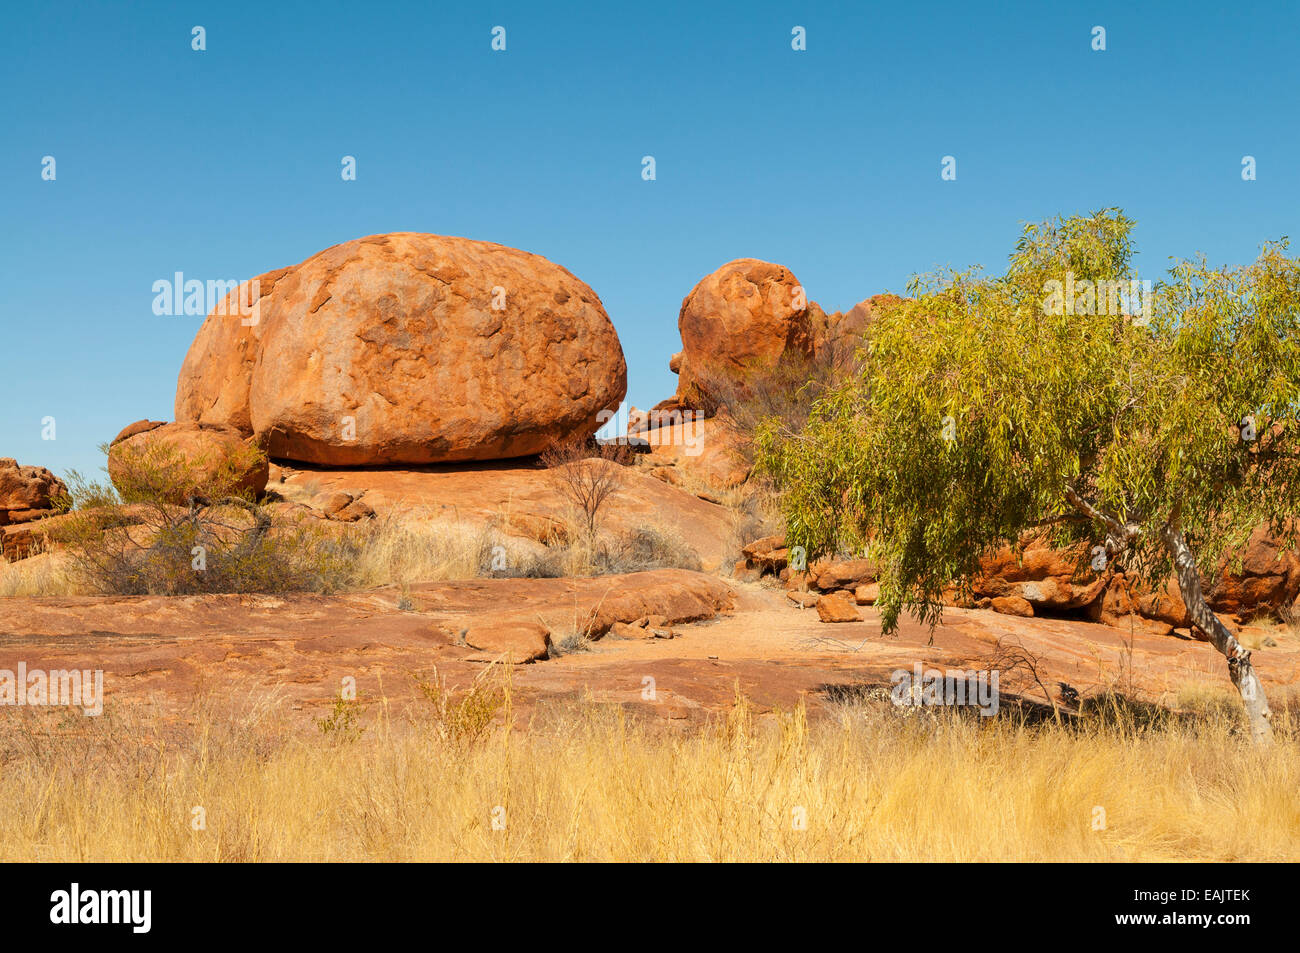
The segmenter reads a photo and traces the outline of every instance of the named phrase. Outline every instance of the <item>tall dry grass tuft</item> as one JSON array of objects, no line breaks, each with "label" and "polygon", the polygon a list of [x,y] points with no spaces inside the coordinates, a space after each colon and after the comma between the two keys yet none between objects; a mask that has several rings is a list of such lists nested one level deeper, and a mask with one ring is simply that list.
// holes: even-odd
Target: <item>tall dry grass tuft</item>
[{"label": "tall dry grass tuft", "polygon": [[401,514],[391,513],[365,523],[350,526],[343,530],[352,541],[355,554],[350,569],[349,588],[364,588],[381,585],[452,579],[468,579],[480,576],[491,566],[492,546],[504,543],[500,534],[484,526],[436,517],[418,510]]},{"label": "tall dry grass tuft", "polygon": [[[499,723],[505,695],[488,684],[449,687],[435,676],[422,715],[396,717],[385,704],[371,704],[365,731],[339,738],[277,729],[272,705],[231,718],[202,713],[182,740],[111,709],[100,719],[6,718],[0,741],[0,859],[196,861],[341,860],[671,860],[703,861],[1300,860],[1300,751],[1291,743],[1261,753],[1216,718],[1130,731],[1102,717],[1081,727],[900,713],[859,703],[810,722],[803,707],[760,718],[741,697],[728,715],[684,731],[637,722],[621,708],[578,703],[541,709],[527,728],[508,731]],[[194,829],[195,808],[203,808],[205,829]]]},{"label": "tall dry grass tuft", "polygon": [[23,559],[12,561],[0,558],[0,598],[72,595],[84,590],[70,572],[65,554],[57,552],[38,552]]}]

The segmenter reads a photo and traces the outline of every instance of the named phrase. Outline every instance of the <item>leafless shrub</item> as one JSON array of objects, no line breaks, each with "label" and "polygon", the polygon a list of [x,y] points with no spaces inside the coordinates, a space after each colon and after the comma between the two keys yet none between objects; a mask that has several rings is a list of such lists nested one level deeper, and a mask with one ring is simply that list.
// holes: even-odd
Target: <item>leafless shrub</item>
[{"label": "leafless shrub", "polygon": [[552,485],[577,512],[588,541],[594,543],[603,511],[607,503],[625,483],[626,470],[611,458],[618,453],[618,448],[597,444],[593,446],[581,437],[575,436],[555,443],[541,455],[541,461],[546,468]]},{"label": "leafless shrub", "polygon": [[1029,681],[1034,683],[1052,708],[1054,718],[1059,722],[1061,714],[1055,695],[1047,689],[1041,670],[1041,659],[1029,652],[1021,644],[1008,644],[999,639],[995,644],[992,652],[983,663],[986,670],[999,672],[1002,680],[1022,674]]}]

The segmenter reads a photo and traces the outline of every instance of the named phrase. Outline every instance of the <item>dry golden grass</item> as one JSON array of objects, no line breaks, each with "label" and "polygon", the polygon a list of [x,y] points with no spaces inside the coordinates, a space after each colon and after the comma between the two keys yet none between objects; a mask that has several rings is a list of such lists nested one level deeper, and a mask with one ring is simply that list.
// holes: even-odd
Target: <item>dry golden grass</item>
[{"label": "dry golden grass", "polygon": [[[499,540],[483,527],[446,519],[408,517],[386,517],[374,522],[335,526],[339,540],[354,539],[358,544],[349,556],[344,575],[348,589],[361,589],[379,585],[478,577],[485,547]],[[66,552],[56,551],[11,562],[0,559],[0,597],[88,595],[95,591],[71,569]]]},{"label": "dry golden grass", "polygon": [[82,589],[69,572],[66,556],[58,552],[38,554],[11,562],[0,558],[0,598],[40,596],[61,596],[77,594]]},{"label": "dry golden grass", "polygon": [[[504,535],[497,527],[507,522],[504,512],[493,522],[460,521],[413,509],[354,524],[318,523],[313,520],[277,524],[272,536],[283,541],[275,554],[281,560],[302,562],[309,569],[328,560],[329,590],[358,590],[385,585],[408,585],[421,582],[469,579],[496,574],[519,576],[585,576],[671,566],[699,569],[698,559],[681,536],[667,530],[640,529],[620,534],[604,533],[595,544],[570,530],[569,541],[546,546],[528,539]],[[0,597],[89,595],[97,591],[70,563],[64,550],[12,562],[0,561]],[[184,545],[175,561],[187,573],[190,568],[189,545]]]},{"label": "dry golden grass", "polygon": [[1295,608],[1288,606],[1282,609],[1277,618],[1262,617],[1254,620],[1238,634],[1239,641],[1247,648],[1253,651],[1278,645],[1294,644],[1300,637],[1300,621]]},{"label": "dry golden grass", "polygon": [[[275,860],[653,860],[713,861],[1300,860],[1300,754],[1292,737],[1267,753],[1251,749],[1211,705],[1193,722],[1143,729],[1119,719],[1074,728],[914,713],[906,718],[886,705],[854,704],[809,724],[803,709],[756,718],[744,700],[710,725],[678,731],[634,722],[620,709],[578,704],[542,710],[529,727],[506,731],[499,715],[510,707],[509,685],[487,680],[453,698],[435,675],[415,716],[396,717],[380,701],[359,720],[332,715],[321,732],[289,734],[278,727],[269,701],[237,718],[201,715],[187,737],[164,742],[152,726],[109,711],[99,720],[5,717],[0,782],[0,860],[270,861]],[[206,829],[193,830],[194,807],[205,810]],[[1105,809],[1106,829],[1093,830],[1097,807]]]},{"label": "dry golden grass", "polygon": [[351,588],[364,588],[380,585],[455,579],[468,579],[480,576],[483,561],[493,545],[501,543],[497,535],[482,525],[429,516],[419,510],[398,516],[386,515],[371,522],[349,526],[344,531],[358,538],[360,542],[351,573]]}]

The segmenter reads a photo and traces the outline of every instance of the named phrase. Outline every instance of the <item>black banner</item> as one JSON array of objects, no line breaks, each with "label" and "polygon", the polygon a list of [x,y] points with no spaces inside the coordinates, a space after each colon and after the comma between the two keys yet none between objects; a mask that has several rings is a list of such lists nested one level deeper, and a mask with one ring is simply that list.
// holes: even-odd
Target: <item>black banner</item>
[{"label": "black banner", "polygon": [[1277,931],[1291,920],[1280,899],[1280,870],[1260,865],[859,865],[729,865],[725,870],[702,865],[624,865],[616,872],[593,865],[346,865],[7,865],[0,874],[5,881],[0,901],[7,939],[42,936],[82,943],[109,937],[122,944],[191,940],[316,940],[330,944],[375,938],[376,932],[463,929],[488,921],[494,942],[513,927],[537,937],[560,915],[587,934],[607,919],[614,931],[602,935],[665,942],[677,928],[729,938],[765,930],[773,915],[800,930],[858,931],[873,942],[979,929],[1023,940],[1041,928],[1052,932],[1036,936],[1069,943],[1135,934],[1182,944],[1197,933],[1215,942],[1233,942],[1255,931]]}]

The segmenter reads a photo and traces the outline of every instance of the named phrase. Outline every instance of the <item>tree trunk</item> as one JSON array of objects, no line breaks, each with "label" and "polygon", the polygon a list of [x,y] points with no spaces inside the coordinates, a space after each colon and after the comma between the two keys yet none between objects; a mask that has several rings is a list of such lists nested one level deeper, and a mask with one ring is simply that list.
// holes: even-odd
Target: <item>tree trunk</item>
[{"label": "tree trunk", "polygon": [[1173,558],[1181,594],[1193,624],[1205,632],[1214,646],[1227,658],[1230,678],[1239,691],[1245,707],[1253,740],[1258,744],[1268,745],[1274,740],[1270,723],[1271,713],[1264,692],[1251,662],[1251,653],[1242,646],[1208,605],[1205,600],[1195,559],[1180,530],[1176,526],[1166,525],[1161,530],[1162,540]]}]

